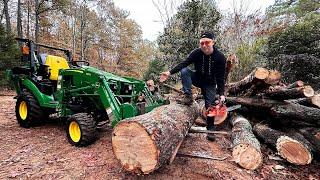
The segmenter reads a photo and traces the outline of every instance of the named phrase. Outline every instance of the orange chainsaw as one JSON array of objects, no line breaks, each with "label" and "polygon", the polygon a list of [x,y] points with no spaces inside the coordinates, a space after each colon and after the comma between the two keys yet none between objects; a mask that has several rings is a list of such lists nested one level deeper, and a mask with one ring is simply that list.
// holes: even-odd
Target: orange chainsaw
[{"label": "orange chainsaw", "polygon": [[227,118],[228,112],[241,108],[241,105],[237,105],[227,108],[226,104],[220,102],[215,105],[211,106],[207,109],[205,113],[205,117],[208,117],[208,119],[212,119],[214,120],[214,124],[216,125],[220,124]]}]

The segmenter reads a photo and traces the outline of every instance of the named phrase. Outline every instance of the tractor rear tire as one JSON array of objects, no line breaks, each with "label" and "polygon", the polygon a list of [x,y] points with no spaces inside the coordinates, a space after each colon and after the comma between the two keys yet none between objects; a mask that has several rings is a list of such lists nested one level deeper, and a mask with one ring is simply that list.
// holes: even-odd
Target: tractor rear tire
[{"label": "tractor rear tire", "polygon": [[96,123],[92,115],[87,113],[77,113],[68,118],[66,128],[67,136],[69,143],[75,146],[80,147],[86,146],[91,144],[95,141],[97,136],[96,133]]},{"label": "tractor rear tire", "polygon": [[24,89],[20,95],[18,96],[15,108],[16,117],[18,122],[21,127],[27,128],[38,125],[45,121],[48,116],[40,106],[37,100],[34,95],[30,92]]}]

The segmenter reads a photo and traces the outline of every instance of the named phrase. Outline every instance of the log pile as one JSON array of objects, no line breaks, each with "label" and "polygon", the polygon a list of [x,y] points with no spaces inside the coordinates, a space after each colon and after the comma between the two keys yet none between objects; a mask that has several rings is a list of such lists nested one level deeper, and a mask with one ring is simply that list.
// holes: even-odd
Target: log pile
[{"label": "log pile", "polygon": [[[241,108],[235,113],[229,113],[222,119],[214,119],[216,126],[226,124],[226,119],[231,123],[232,129],[230,133],[232,144],[232,156],[234,161],[240,166],[246,169],[253,170],[259,168],[263,162],[263,153],[260,144],[264,143],[268,145],[272,148],[284,159],[288,162],[297,165],[306,165],[311,163],[315,157],[320,157],[320,94],[317,94],[312,87],[299,80],[287,85],[281,82],[281,73],[277,71],[263,68],[257,68],[243,79],[238,82],[227,84],[227,105],[241,105]],[[200,114],[205,120],[205,115],[204,100],[196,98],[198,103],[195,103],[191,106],[180,105],[175,103],[168,105],[159,107],[148,113],[119,122],[113,131],[112,140],[112,144],[114,153],[124,169],[130,172],[141,174],[148,174],[166,164],[170,164],[174,159],[177,154],[179,148],[187,133],[209,133],[204,129],[196,129],[191,127]],[[230,132],[221,132],[215,131],[210,133],[224,135],[228,135]],[[177,90],[175,92],[181,93],[181,91]]]},{"label": "log pile", "polygon": [[293,164],[300,165],[310,164],[315,156],[320,154],[320,95],[316,93],[312,87],[299,80],[287,85],[281,82],[281,73],[277,71],[271,71],[264,68],[257,68],[242,80],[227,85],[227,103],[229,106],[239,104],[243,107],[236,111],[249,120],[251,125],[253,125],[253,132],[260,141],[267,144],[272,148],[284,159]]}]

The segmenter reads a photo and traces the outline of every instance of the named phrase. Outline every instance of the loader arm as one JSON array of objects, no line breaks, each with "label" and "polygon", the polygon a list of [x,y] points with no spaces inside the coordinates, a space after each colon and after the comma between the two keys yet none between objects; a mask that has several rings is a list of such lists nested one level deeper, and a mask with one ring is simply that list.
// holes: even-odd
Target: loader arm
[{"label": "loader arm", "polygon": [[106,111],[108,114],[109,116],[112,112],[113,113],[112,126],[113,126],[124,117],[121,116],[121,111],[122,111],[120,107],[121,106],[118,100],[117,100],[109,86],[109,85],[105,77],[101,77],[101,82],[97,89],[99,96],[100,94],[101,101],[103,105],[106,109]]}]

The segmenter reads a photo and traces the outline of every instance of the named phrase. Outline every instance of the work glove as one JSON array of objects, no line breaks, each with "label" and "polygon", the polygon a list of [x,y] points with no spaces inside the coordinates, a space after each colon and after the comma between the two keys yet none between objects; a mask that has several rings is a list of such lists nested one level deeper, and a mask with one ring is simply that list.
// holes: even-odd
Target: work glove
[{"label": "work glove", "polygon": [[224,103],[226,99],[224,95],[221,95],[219,98],[221,103],[223,104]]}]

